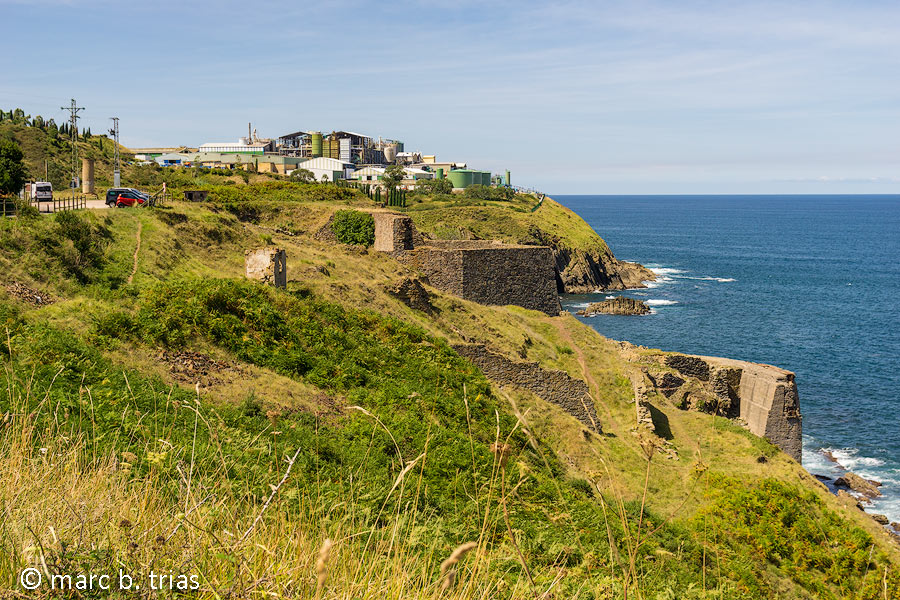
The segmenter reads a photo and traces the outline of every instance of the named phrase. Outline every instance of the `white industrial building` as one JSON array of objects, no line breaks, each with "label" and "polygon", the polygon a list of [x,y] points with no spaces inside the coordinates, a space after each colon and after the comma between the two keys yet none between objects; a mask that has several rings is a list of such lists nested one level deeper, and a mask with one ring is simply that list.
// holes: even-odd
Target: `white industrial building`
[{"label": "white industrial building", "polygon": [[236,142],[210,143],[202,144],[199,148],[199,152],[216,153],[262,154],[275,148],[273,141],[251,141],[246,138],[242,138]]},{"label": "white industrial building", "polygon": [[299,163],[296,168],[299,169],[306,169],[312,173],[316,181],[322,181],[324,176],[326,181],[335,181],[338,179],[350,179],[353,173],[354,165],[351,163],[332,158],[318,157]]},{"label": "white industrial building", "polygon": [[[366,166],[353,172],[350,177],[353,180],[368,184],[377,182],[382,180],[387,168],[374,166]],[[418,181],[424,179],[433,179],[436,173],[412,167],[404,167],[404,177],[401,183],[401,187],[407,189],[413,189]]]},{"label": "white industrial building", "polygon": [[373,166],[367,166],[353,172],[351,175],[351,179],[363,182],[376,181],[380,180],[383,178],[386,168]]}]

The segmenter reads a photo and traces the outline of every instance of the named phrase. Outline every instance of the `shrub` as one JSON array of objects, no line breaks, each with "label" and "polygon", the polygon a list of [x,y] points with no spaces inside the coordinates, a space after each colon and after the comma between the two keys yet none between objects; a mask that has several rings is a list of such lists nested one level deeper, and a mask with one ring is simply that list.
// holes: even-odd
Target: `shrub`
[{"label": "shrub", "polygon": [[505,201],[512,200],[515,196],[514,190],[510,188],[500,187],[492,187],[481,185],[470,185],[465,190],[464,195],[469,198],[484,200],[498,200]]},{"label": "shrub", "polygon": [[426,179],[424,180],[419,180],[416,184],[415,192],[421,194],[429,195],[444,194],[452,194],[453,186],[451,181],[447,179]]},{"label": "shrub", "polygon": [[370,246],[374,243],[375,228],[374,219],[371,214],[350,209],[352,210],[340,210],[336,212],[332,224],[332,228],[339,242],[347,244]]}]

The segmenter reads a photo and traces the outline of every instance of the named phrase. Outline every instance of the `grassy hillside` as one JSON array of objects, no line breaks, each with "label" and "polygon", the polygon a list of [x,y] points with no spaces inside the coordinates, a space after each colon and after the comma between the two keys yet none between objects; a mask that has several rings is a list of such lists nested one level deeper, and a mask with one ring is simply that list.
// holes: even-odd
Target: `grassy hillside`
[{"label": "grassy hillside", "polygon": [[[842,503],[780,451],[725,419],[678,409],[659,396],[652,399],[667,422],[677,459],[666,458],[636,425],[629,373],[638,366],[631,355],[569,316],[553,317],[519,308],[480,306],[428,288],[434,313],[411,310],[389,292],[409,272],[389,257],[363,249],[328,244],[312,236],[336,209],[372,204],[352,189],[275,183],[221,186],[219,201],[201,205],[176,202],[163,209],[97,211],[0,221],[0,314],[6,333],[2,350],[6,391],[0,399],[0,588],[22,592],[16,580],[24,566],[46,564],[48,572],[125,571],[146,578],[149,572],[196,575],[201,597],[470,598],[900,598],[900,555],[895,544],[864,513]],[[519,389],[498,387],[448,346],[461,341],[479,341],[520,361],[524,357],[587,381],[605,432],[594,435],[561,409]],[[242,279],[244,250],[271,243],[287,249],[288,289],[276,290]],[[533,217],[513,216],[502,233],[512,240]],[[574,237],[584,226],[560,221],[557,231]],[[40,292],[41,303],[29,302],[16,283]],[[427,201],[409,210],[419,222],[429,210]],[[544,203],[549,215],[566,210]]]}]

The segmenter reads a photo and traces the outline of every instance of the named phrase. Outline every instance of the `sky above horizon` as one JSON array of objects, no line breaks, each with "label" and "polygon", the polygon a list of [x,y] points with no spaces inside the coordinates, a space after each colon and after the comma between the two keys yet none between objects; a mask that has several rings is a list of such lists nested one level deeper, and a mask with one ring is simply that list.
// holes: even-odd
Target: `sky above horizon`
[{"label": "sky above horizon", "polygon": [[204,3],[29,0],[1,0],[5,60],[0,68],[0,107],[64,121],[70,97],[84,107],[81,123],[96,133],[108,130],[111,116],[119,116],[122,143],[130,147],[189,145],[238,140],[250,121],[263,138],[300,130],[345,130],[403,140],[408,149],[495,172],[511,169],[513,183],[555,194],[824,193],[900,193],[900,2],[711,2],[687,1],[433,3],[415,0],[373,4],[358,2],[281,3],[265,1]]}]

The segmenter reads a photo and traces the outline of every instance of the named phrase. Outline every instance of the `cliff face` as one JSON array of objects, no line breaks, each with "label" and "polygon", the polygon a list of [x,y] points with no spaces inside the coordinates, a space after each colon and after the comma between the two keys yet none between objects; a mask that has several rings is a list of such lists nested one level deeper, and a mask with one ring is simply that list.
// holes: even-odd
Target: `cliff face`
[{"label": "cliff face", "polygon": [[620,290],[646,287],[644,282],[656,280],[655,274],[640,264],[617,260],[610,251],[600,252],[583,249],[573,249],[552,245],[558,276],[557,284],[560,293],[589,293],[598,290]]},{"label": "cliff face", "polygon": [[620,290],[646,287],[644,282],[656,280],[653,272],[639,264],[616,259],[612,252],[599,237],[584,244],[573,247],[565,240],[557,236],[549,234],[539,227],[535,226],[529,230],[531,238],[552,249],[557,273],[557,285],[559,293],[589,293],[599,290]]}]

